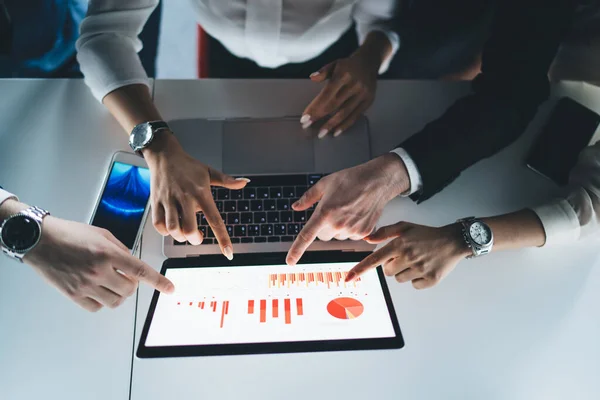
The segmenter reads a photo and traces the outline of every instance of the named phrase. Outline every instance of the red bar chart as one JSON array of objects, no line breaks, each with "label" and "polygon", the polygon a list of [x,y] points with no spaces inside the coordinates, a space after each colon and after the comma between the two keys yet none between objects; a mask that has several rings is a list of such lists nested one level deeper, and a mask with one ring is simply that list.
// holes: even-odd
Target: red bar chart
[{"label": "red bar chart", "polygon": [[[183,303],[186,308],[196,308],[201,310],[205,310],[206,301],[200,301],[196,302],[194,301],[184,302],[178,301],[176,306],[182,306]],[[222,301],[221,305],[220,328],[223,328],[225,316],[229,314],[229,301]],[[205,311],[211,311],[216,314],[219,302],[215,300],[208,302],[209,306]],[[195,305],[196,303],[196,307],[192,307]]]},{"label": "red bar chart", "polygon": [[[280,304],[283,303],[283,316],[285,324],[291,324],[293,311],[292,308],[292,304],[295,304],[295,311],[297,316],[304,316],[303,302],[302,298],[296,298],[295,303],[292,303],[292,299],[286,297],[282,302],[278,299],[273,299],[269,302],[265,298],[258,301],[260,306],[259,321],[261,323],[266,323],[268,314],[267,309],[269,303],[271,306],[271,313],[270,311],[271,318],[276,319],[280,318]],[[255,300],[248,300],[248,315],[254,314],[254,308]]]},{"label": "red bar chart", "polygon": [[317,287],[321,286],[329,289],[334,288],[339,288],[358,287],[361,277],[352,282],[348,283],[344,282],[347,275],[347,271],[330,271],[328,272],[306,272],[269,274],[268,283],[268,288],[284,288],[299,287],[303,286],[308,287]]}]

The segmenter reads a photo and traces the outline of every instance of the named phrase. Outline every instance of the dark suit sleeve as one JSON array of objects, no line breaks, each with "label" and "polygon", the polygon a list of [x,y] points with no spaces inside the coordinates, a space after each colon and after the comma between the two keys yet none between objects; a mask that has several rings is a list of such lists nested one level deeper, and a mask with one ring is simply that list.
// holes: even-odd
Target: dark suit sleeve
[{"label": "dark suit sleeve", "polygon": [[423,184],[422,190],[410,197],[417,202],[424,201],[438,192],[458,177],[462,171],[480,160],[496,153],[516,140],[525,130],[540,105],[549,95],[548,71],[561,41],[570,26],[576,4],[575,0],[500,0],[497,4],[490,37],[484,47],[481,73],[474,81],[472,94],[459,100],[448,109],[442,117],[426,125],[424,129],[401,144],[414,161],[421,175]]}]

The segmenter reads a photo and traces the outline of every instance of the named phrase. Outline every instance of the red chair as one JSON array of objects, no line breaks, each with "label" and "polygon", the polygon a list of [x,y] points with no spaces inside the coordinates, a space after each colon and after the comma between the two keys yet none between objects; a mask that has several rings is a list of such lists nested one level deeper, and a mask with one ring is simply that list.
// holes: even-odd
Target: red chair
[{"label": "red chair", "polygon": [[210,76],[209,72],[208,53],[208,37],[207,35],[200,25],[198,25],[197,36],[198,49],[197,52],[197,74],[200,79],[204,78],[208,78]]}]

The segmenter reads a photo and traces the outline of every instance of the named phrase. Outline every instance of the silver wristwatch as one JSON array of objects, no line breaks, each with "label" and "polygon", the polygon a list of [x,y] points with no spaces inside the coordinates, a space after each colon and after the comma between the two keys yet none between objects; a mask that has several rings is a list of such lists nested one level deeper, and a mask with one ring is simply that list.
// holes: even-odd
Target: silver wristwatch
[{"label": "silver wristwatch", "polygon": [[129,140],[130,147],[139,155],[141,155],[140,151],[147,147],[151,144],[155,137],[156,133],[165,130],[170,131],[169,127],[167,123],[163,121],[151,121],[136,125],[133,129],[130,135]]},{"label": "silver wristwatch", "polygon": [[494,237],[491,228],[484,222],[474,217],[467,217],[469,218],[460,219],[456,222],[461,224],[463,237],[467,245],[472,251],[472,255],[470,255],[466,258],[472,258],[481,256],[487,254],[492,250]]},{"label": "silver wristwatch", "polygon": [[43,218],[49,214],[49,212],[37,207],[31,207],[11,216],[5,220],[0,228],[0,246],[5,254],[22,262],[23,257],[39,243],[42,232],[42,226]]}]

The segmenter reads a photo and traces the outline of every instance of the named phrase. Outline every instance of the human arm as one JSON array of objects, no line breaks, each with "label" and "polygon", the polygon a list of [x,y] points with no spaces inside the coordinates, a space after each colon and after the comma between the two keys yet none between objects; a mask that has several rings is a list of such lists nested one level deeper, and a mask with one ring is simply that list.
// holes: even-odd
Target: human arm
[{"label": "human arm", "polygon": [[296,264],[310,245],[317,237],[321,240],[328,241],[334,238],[340,240],[350,239],[355,240],[360,240],[371,233],[380,217],[384,207],[391,199],[406,191],[409,186],[405,165],[397,155],[389,153],[363,164],[334,173],[321,179],[313,186],[296,202],[291,207],[296,211],[303,211],[318,203],[312,215],[292,245],[285,261],[290,265]]},{"label": "human arm", "polygon": [[441,190],[459,176],[462,171],[482,159],[491,156],[514,141],[523,133],[535,114],[538,107],[549,95],[548,70],[561,40],[565,35],[572,19],[575,2],[568,0],[554,0],[549,2],[540,0],[509,0],[498,3],[493,22],[491,35],[484,47],[482,71],[472,84],[473,92],[455,103],[438,119],[426,125],[424,129],[399,145],[411,156],[419,171],[422,188],[411,197],[418,202],[424,201]]},{"label": "human arm", "polygon": [[[577,164],[570,174],[569,191],[565,198],[552,201],[540,206],[504,215],[482,219],[492,230],[494,237],[493,251],[545,246],[570,243],[590,237],[600,235],[600,141],[582,151]],[[438,283],[464,258],[472,252],[466,247],[459,224],[453,224],[437,228],[401,222],[394,225],[383,227],[365,239],[371,243],[380,243],[392,238],[392,241],[366,258],[351,270],[347,280],[352,280],[368,269],[381,265],[386,275],[395,276],[399,283],[412,281],[413,286],[419,289],[433,286]]]},{"label": "human arm", "polygon": [[378,74],[386,71],[392,58],[399,48],[399,35],[394,31],[392,21],[397,11],[397,3],[389,0],[361,0],[355,6],[353,11],[360,47],[349,57],[337,60],[314,72],[309,78],[314,82],[328,82],[319,94],[304,110],[301,121],[303,127],[307,128],[317,121],[325,121],[320,128],[318,137],[322,138],[329,134],[338,136],[352,125],[371,105],[375,97]]},{"label": "human arm", "polygon": [[[131,255],[128,249],[106,230],[80,223],[60,219],[50,215],[43,218],[41,238],[37,245],[24,256],[23,262],[29,265],[47,281],[66,296],[86,310],[94,312],[104,307],[115,308],[135,292],[138,282],[143,282],[162,292],[171,293],[174,289],[173,284],[165,277],[140,260]],[[0,224],[10,216],[28,208],[27,205],[12,198],[0,203]]]},{"label": "human arm", "polygon": [[[95,0],[90,3],[88,14],[81,27],[81,36],[77,43],[79,61],[87,83],[95,96],[105,104],[128,135],[137,124],[163,119],[152,100],[147,78],[136,52],[142,48],[138,36],[159,0],[133,0],[121,1]],[[222,186],[232,189],[241,189],[246,185],[246,180],[237,180],[213,169],[188,155],[171,132],[160,131],[150,145],[142,151],[151,172],[151,194],[152,220],[157,231],[163,235],[170,235],[179,242],[187,241],[194,245],[201,244],[203,237],[197,226],[196,212],[203,211],[219,243],[222,253],[230,260],[233,256],[233,246],[211,195],[210,185]]]},{"label": "human arm", "polygon": [[[353,280],[368,270],[381,265],[386,276],[394,276],[399,283],[410,282],[417,289],[429,288],[437,284],[455,268],[458,263],[472,253],[463,238],[460,225],[456,223],[440,227],[432,227],[403,222],[383,227],[365,239],[369,243],[377,244],[392,239],[389,243],[371,254],[349,271],[347,281]],[[482,219],[491,229],[494,235],[493,251],[540,246],[544,244],[545,236],[543,227],[538,217],[530,209],[500,216]]]}]

